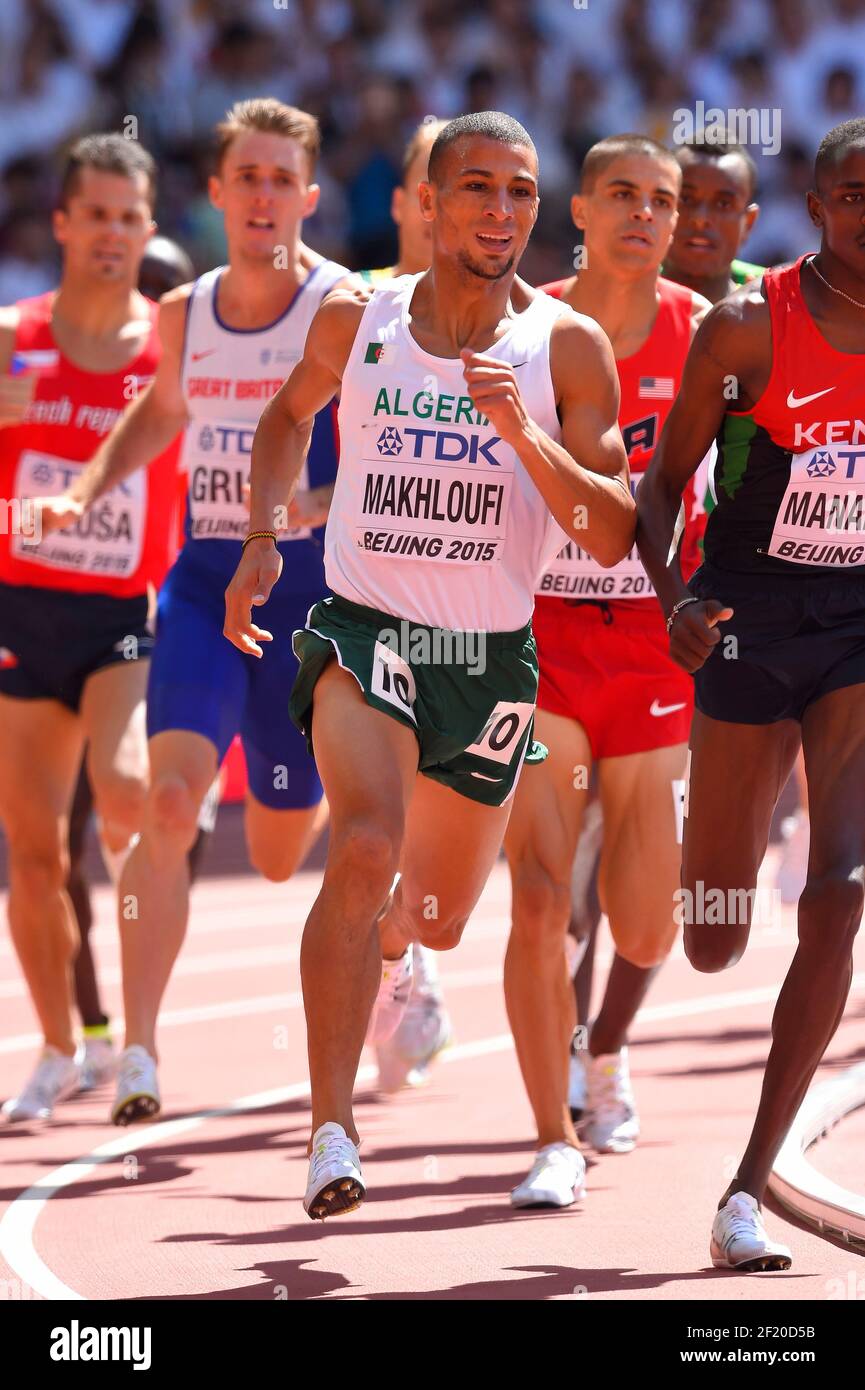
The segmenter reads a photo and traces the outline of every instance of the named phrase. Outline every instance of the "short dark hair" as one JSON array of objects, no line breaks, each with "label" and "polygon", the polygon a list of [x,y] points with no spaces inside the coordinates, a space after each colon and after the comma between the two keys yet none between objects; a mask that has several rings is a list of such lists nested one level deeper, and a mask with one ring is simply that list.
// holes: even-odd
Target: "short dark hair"
[{"label": "short dark hair", "polygon": [[686,151],[705,159],[718,159],[730,155],[738,157],[745,165],[748,175],[749,189],[748,196],[750,201],[754,200],[757,194],[758,178],[757,164],[745,146],[726,137],[726,132],[718,127],[717,138],[705,131],[700,131],[676,149],[676,160],[681,164],[681,157]]},{"label": "short dark hair", "polygon": [[428,176],[429,182],[438,183],[441,175],[441,166],[445,152],[455,141],[464,136],[490,139],[504,144],[523,145],[536,153],[534,143],[525,128],[517,121],[505,113],[493,111],[484,111],[461,116],[449,122],[439,134],[433,144],[429,155]]},{"label": "short dark hair", "polygon": [[580,193],[591,193],[597,180],[614,160],[624,155],[645,155],[676,164],[676,159],[672,151],[656,140],[640,133],[627,132],[603,138],[592,146],[585,155],[580,172]]},{"label": "short dark hair", "polygon": [[823,178],[840,163],[849,150],[859,144],[865,149],[865,117],[858,117],[839,124],[830,130],[823,138],[818,148],[815,160],[814,172],[815,188],[820,193]]},{"label": "short dark hair", "polygon": [[64,210],[68,208],[68,201],[77,191],[81,172],[85,167],[130,178],[143,174],[147,178],[149,203],[152,210],[156,200],[156,164],[149,152],[137,141],[117,132],[89,135],[77,141],[69,151],[61,178],[59,205]]}]

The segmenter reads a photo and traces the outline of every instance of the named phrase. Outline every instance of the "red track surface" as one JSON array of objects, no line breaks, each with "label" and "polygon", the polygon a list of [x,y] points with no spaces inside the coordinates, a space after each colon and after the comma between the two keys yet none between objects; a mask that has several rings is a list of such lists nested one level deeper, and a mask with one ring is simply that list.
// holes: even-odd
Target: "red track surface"
[{"label": "red track surface", "polygon": [[[65,1102],[50,1126],[1,1128],[0,1280],[20,1280],[12,1296],[58,1295],[52,1276],[84,1298],[167,1298],[684,1299],[830,1299],[865,1276],[862,1258],[769,1211],[770,1231],[794,1249],[789,1274],[737,1276],[712,1270],[707,1256],[711,1216],[748,1134],[766,1054],[772,997],[795,947],[793,913],[775,930],[756,928],[745,961],[726,975],[697,976],[678,949],[660,976],[633,1036],[632,1067],[644,1134],[635,1154],[593,1160],[584,1204],[567,1212],[513,1213],[507,1195],[532,1161],[532,1126],[507,1028],[500,979],[510,900],[506,870],[497,866],[459,951],[442,958],[442,973],[457,1040],[426,1089],[381,1102],[361,1080],[358,1109],[369,1198],[357,1214],[314,1226],[301,1211],[308,1126],[305,1045],[297,956],[302,922],[319,883],[316,872],[277,888],[252,877],[205,880],[195,891],[192,928],[168,995],[161,1038],[164,1120],[172,1120],[276,1088],[292,1087],[294,1097],[180,1126],[116,1131],[105,1123],[110,1094]],[[1,940],[0,983],[4,1022],[0,1048],[0,1097],[13,1094],[33,1063],[34,1019],[8,940]],[[814,1154],[818,1167],[861,1188],[861,1117],[852,1116]],[[863,978],[819,1076],[860,1059],[865,1051]],[[95,941],[107,998],[119,1010],[116,939],[108,890],[99,889]],[[72,1178],[42,1205],[19,1194],[66,1163]],[[129,1149],[93,1166],[90,1151],[117,1139]],[[18,1218],[34,1214],[35,1263]],[[859,942],[856,969],[865,972],[865,943]]]}]

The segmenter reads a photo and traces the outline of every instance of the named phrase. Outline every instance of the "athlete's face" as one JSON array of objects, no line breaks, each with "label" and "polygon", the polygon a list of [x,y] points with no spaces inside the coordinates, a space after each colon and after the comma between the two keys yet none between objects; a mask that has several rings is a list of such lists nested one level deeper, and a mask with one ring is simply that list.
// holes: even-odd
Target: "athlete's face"
[{"label": "athlete's face", "polygon": [[728,274],[730,265],[753,228],[760,209],[751,200],[751,183],[748,167],[739,155],[729,154],[717,159],[688,154],[682,156],[683,174],[678,221],[667,259],[668,266],[691,278],[711,278]]},{"label": "athlete's face", "polygon": [[65,272],[83,276],[98,284],[135,285],[146,245],[154,231],[148,181],[144,173],[130,177],[84,166],[79,172],[75,188],[68,198],[66,208],[55,211],[53,221],[55,238],[63,248]]},{"label": "athlete's face", "polygon": [[585,233],[586,269],[600,269],[606,273],[636,277],[658,269],[663,261],[676,225],[680,172],[672,156],[667,160],[648,155],[623,154],[613,160],[597,177],[591,191],[573,196],[572,215],[575,225]]},{"label": "athlete's face", "polygon": [[432,252],[432,224],[423,217],[418,194],[418,185],[426,179],[429,153],[433,141],[431,139],[417,154],[409,167],[402,184],[394,190],[391,209],[393,218],[399,229],[399,261],[406,273],[416,274],[429,268]]},{"label": "athlete's face", "polygon": [[310,181],[308,156],[298,141],[291,137],[256,131],[243,131],[233,139],[225,153],[219,175],[211,178],[209,186],[211,201],[224,212],[226,236],[231,256],[253,261],[274,264],[280,248],[294,249],[302,220],[315,211],[320,189]]},{"label": "athlete's face", "polygon": [[537,160],[533,149],[522,145],[510,145],[484,137],[464,136],[445,149],[437,183],[422,182],[420,189],[421,216],[432,225],[433,246],[436,254],[455,261],[469,278],[493,281],[500,279],[513,269],[521,257],[538,214]]},{"label": "athlete's face", "polygon": [[823,242],[838,260],[865,283],[865,146],[858,146],[849,150],[841,162],[822,175],[819,193],[808,193],[808,208],[815,225],[823,229]]}]

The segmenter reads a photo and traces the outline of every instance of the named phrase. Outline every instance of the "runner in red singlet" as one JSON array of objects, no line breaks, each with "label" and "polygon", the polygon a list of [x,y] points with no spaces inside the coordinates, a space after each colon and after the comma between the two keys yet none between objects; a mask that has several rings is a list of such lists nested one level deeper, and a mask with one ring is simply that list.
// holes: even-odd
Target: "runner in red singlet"
[{"label": "runner in red singlet", "polygon": [[[84,761],[81,768],[69,818],[69,871],[66,885],[77,923],[80,945],[74,966],[75,999],[82,1026],[83,1059],[80,1091],[92,1090],[110,1081],[115,1074],[116,1062],[110,1021],[103,1007],[90,940],[92,913],[89,886],[84,865],[86,833],[93,809],[93,795]],[[139,270],[138,288],[149,300],[158,301],[163,294],[194,278],[194,265],[183,248],[166,237],[157,235],[148,242]],[[191,880],[195,877],[205,842],[215,820],[219,789],[217,784],[205,802],[208,818],[200,818],[198,837],[189,854]],[[185,512],[186,476],[178,474],[179,512]]]},{"label": "runner in red singlet", "polygon": [[32,499],[64,492],[125,408],[153,376],[159,358],[158,309],[135,290],[141,256],[152,231],[155,165],[142,146],[119,135],[96,135],[81,140],[69,154],[53,228],[65,259],[59,290],[0,310],[0,396],[0,493],[4,499],[0,543],[0,817],[9,842],[11,934],[45,1038],[45,1050],[23,1092],[3,1108],[9,1119],[43,1118],[81,1082],[72,1023],[72,967],[78,938],[66,888],[68,815],[85,742],[103,844],[110,855],[123,856],[138,829],[145,791],[144,696],[151,639],[148,627],[149,592],[161,581],[175,548],[177,489],[176,448],[168,449],[146,473],[105,498],[99,510],[66,530],[41,538],[39,507]]},{"label": "runner in red singlet", "polygon": [[[711,309],[689,355],[683,386],[638,496],[640,551],[669,618],[671,656],[695,678],[696,710],[692,727],[679,908],[688,958],[703,973],[735,965],[746,948],[772,813],[800,745],[805,752],[811,830],[807,880],[798,905],[798,944],[771,1017],[772,1042],[753,1128],[737,1173],[720,1200],[709,1245],[713,1265],[741,1270],[788,1269],[791,1251],[768,1238],[759,1209],[775,1158],[843,1013],[852,977],[852,952],[865,901],[865,251],[865,117],[836,126],[820,143],[807,209],[821,239],[818,253],[767,273]],[[687,587],[668,549],[683,487],[714,437],[718,437],[717,502],[706,528],[704,564]]]},{"label": "runner in red singlet", "polygon": [[[571,871],[589,791],[589,774],[596,763],[604,824],[601,893],[618,952],[611,975],[627,977],[627,985],[594,1021],[582,1059],[587,1086],[587,1136],[601,1152],[626,1152],[635,1145],[639,1125],[628,1075],[626,1033],[656,967],[666,956],[674,941],[673,896],[679,877],[678,817],[692,704],[691,683],[669,658],[662,611],[635,551],[613,569],[603,569],[573,542],[567,543],[538,586],[534,621],[541,670],[538,703],[539,738],[550,747],[550,758],[521,781],[505,843],[513,880],[513,925],[505,967],[506,998],[520,1063],[538,1127],[538,1155],[529,1177],[512,1192],[513,1205],[569,1205],[581,1183],[583,1164],[567,1109],[567,1051],[576,1015],[563,950],[569,914]],[[634,488],[646,467],[678,389],[695,324],[710,306],[699,296],[658,276],[674,228],[680,173],[672,153],[641,135],[603,140],[588,153],[572,208],[575,224],[585,232],[584,270],[546,290],[598,321],[613,343],[621,391],[619,419]],[[690,573],[697,555],[682,561]]]}]

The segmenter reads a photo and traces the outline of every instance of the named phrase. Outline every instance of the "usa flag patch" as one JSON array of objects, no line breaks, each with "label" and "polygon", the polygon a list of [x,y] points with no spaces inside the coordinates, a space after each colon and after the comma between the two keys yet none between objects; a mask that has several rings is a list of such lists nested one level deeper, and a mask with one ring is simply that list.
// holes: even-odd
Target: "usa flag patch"
[{"label": "usa flag patch", "polygon": [[674,378],[639,378],[638,394],[640,398],[651,399],[672,399],[674,395]]}]

